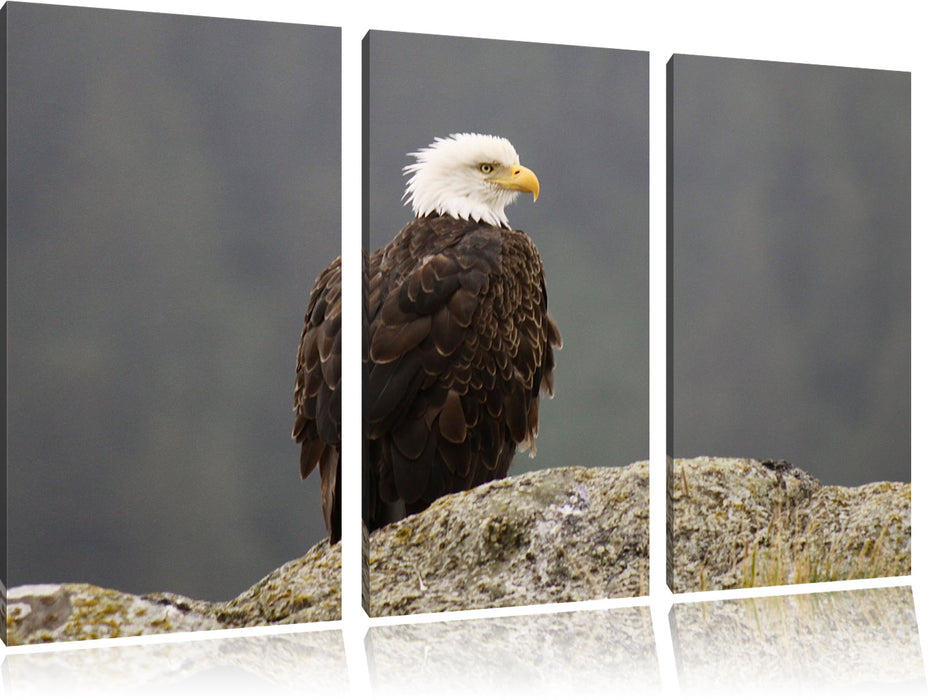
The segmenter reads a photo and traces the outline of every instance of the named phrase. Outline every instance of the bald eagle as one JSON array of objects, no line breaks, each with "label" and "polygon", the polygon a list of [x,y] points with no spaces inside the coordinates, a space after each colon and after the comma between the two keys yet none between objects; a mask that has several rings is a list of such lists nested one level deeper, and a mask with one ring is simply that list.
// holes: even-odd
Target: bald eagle
[{"label": "bald eagle", "polygon": [[[403,169],[409,177],[404,197],[416,216],[390,243],[365,259],[365,354],[364,401],[367,437],[364,515],[370,531],[423,509],[440,496],[506,476],[517,448],[535,455],[540,391],[553,395],[554,348],[562,347],[558,328],[548,314],[543,264],[530,237],[509,227],[504,209],[524,191],[538,198],[539,183],[535,173],[520,164],[516,150],[505,138],[464,132],[440,139],[411,155],[416,161]],[[332,544],[340,539],[340,258],[319,275],[312,291],[299,347],[294,400],[296,419],[292,437],[301,444],[300,471],[304,479],[318,466],[321,474],[323,511]]]}]

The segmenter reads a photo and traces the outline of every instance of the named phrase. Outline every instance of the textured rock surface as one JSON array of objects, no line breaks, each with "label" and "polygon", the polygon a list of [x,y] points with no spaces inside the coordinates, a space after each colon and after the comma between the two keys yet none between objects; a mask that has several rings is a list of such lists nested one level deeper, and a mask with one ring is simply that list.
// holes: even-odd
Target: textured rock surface
[{"label": "textured rock surface", "polygon": [[519,475],[439,499],[423,513],[388,526],[372,537],[370,547],[371,614],[388,615],[637,596],[648,593],[649,547],[648,508],[648,462],[640,462],[624,467],[551,469]]},{"label": "textured rock surface", "polygon": [[331,545],[324,539],[301,558],[288,562],[272,572],[252,587],[229,602],[209,604],[201,604],[198,608],[228,627],[244,627],[271,624],[288,624],[341,619],[341,544]]},{"label": "textured rock surface", "polygon": [[324,541],[313,547],[304,557],[286,563],[230,602],[214,603],[196,600],[170,593],[162,593],[137,596],[88,584],[45,584],[10,588],[8,603],[8,641],[10,645],[148,635],[158,633],[235,628],[271,624],[340,619],[340,545],[330,546]]},{"label": "textured rock surface", "polygon": [[38,585],[15,587],[9,591],[8,614],[9,645],[68,640],[82,640],[151,634],[172,631],[188,631],[223,628],[223,626],[201,613],[181,605],[171,606],[156,604],[136,596],[87,584],[42,584]]},{"label": "textured rock surface", "polygon": [[[371,611],[375,616],[634,596],[648,593],[648,463],[640,462],[624,467],[551,469],[520,475],[441,499],[425,511],[373,533],[370,542]],[[670,584],[676,592],[909,574],[910,568],[910,485],[885,482],[850,488],[821,486],[813,477],[787,464],[738,459],[678,459],[670,463],[667,522],[675,543],[668,552]],[[216,604],[167,593],[136,596],[83,584],[47,584],[10,589],[7,619],[10,645],[340,619],[340,547],[321,542],[300,559],[288,562],[233,600]]]},{"label": "textured rock surface", "polygon": [[[648,525],[648,464],[644,462],[620,468],[561,468],[525,474],[441,499],[425,511],[372,534],[370,545],[372,613],[380,615],[633,596],[647,593],[649,540]],[[288,562],[233,600],[220,603],[198,601],[168,592],[136,596],[83,584],[61,584],[21,587],[10,590],[9,644],[19,644],[340,619],[340,546],[321,542],[300,559]]]},{"label": "textured rock surface", "polygon": [[751,459],[698,458],[672,460],[668,467],[667,525],[673,546],[668,551],[668,583],[675,592],[904,575],[910,574],[910,484],[884,481],[855,487],[822,486],[816,479],[786,463],[764,463]]}]

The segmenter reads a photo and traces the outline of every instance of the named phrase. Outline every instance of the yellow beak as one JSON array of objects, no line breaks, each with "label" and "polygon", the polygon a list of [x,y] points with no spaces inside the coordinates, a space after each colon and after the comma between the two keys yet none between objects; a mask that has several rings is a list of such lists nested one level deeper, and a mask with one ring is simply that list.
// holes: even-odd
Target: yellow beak
[{"label": "yellow beak", "polygon": [[532,193],[536,202],[540,189],[538,178],[532,170],[521,165],[517,164],[507,169],[507,174],[496,177],[488,178],[489,181],[507,189],[525,192]]}]

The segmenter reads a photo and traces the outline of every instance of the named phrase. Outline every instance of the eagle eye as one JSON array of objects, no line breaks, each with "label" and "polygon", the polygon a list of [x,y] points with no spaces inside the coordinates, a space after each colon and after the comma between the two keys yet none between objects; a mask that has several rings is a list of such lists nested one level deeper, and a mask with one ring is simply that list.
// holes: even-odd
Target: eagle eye
[{"label": "eagle eye", "polygon": [[493,164],[489,163],[480,163],[479,168],[480,172],[486,175],[492,173],[494,169]]}]

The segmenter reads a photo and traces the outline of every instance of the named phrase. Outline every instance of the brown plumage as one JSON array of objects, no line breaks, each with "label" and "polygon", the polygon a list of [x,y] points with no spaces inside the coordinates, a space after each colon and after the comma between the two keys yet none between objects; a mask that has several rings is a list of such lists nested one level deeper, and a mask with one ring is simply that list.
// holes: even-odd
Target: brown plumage
[{"label": "brown plumage", "polygon": [[340,257],[323,271],[314,284],[305,318],[298,352],[294,401],[296,416],[292,436],[301,445],[300,472],[304,480],[318,465],[320,470],[323,513],[331,542],[335,544],[340,538],[341,487],[340,470],[341,376],[341,320]]},{"label": "brown plumage", "polygon": [[[441,205],[419,215],[388,244],[365,259],[366,305],[364,399],[367,441],[364,516],[370,530],[424,509],[438,497],[506,476],[517,447],[535,452],[540,390],[553,394],[554,347],[562,345],[558,329],[548,314],[543,264],[530,237],[507,226],[502,204],[489,216],[452,217]],[[322,476],[323,508],[332,543],[340,539],[340,381],[336,365],[340,349],[340,261],[336,261],[318,278],[310,300],[297,360],[295,439],[302,444],[301,473],[304,478],[318,465]],[[506,175],[498,178],[512,192],[502,201],[509,202],[519,189],[539,194],[535,176],[514,187]],[[521,168],[509,160],[503,169],[520,178]],[[501,167],[501,162],[483,158],[481,164]],[[489,167],[478,170],[492,180]]]},{"label": "brown plumage", "polygon": [[533,450],[538,427],[538,397],[541,387],[553,394],[553,347],[560,344],[559,330],[546,313],[546,293],[542,264],[532,241],[521,231],[431,214],[417,219],[403,229],[389,245],[371,255],[368,309],[370,348],[367,366],[369,469],[367,513],[371,527],[380,527],[401,515],[418,512],[444,494],[463,490],[506,475],[518,445]]}]

